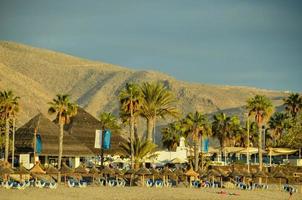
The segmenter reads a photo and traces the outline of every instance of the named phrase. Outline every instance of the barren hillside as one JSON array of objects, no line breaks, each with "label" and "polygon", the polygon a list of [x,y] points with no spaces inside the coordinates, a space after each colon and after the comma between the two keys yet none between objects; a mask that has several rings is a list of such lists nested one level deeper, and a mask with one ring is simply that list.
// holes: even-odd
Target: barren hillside
[{"label": "barren hillside", "polygon": [[114,65],[101,62],[91,61],[52,51],[41,49],[6,41],[0,43],[0,90],[6,89],[10,89],[14,90],[15,94],[21,97],[21,109],[19,125],[24,123],[37,113],[39,110],[46,114],[47,110],[47,103],[58,93],[67,93],[83,107],[89,112],[95,116],[100,112],[105,111],[112,111],[117,114],[119,105],[117,96],[119,92],[127,82],[132,81],[138,82],[147,81],[163,81],[175,94],[179,100],[179,106],[183,113],[198,110],[206,113],[210,113],[222,110],[227,110],[231,112],[238,112],[240,107],[245,105],[247,99],[256,94],[264,94],[270,97],[273,101],[275,105],[280,105],[282,99],[287,93],[247,87],[211,85],[184,82],[177,80],[170,76],[158,72],[148,71],[136,71]]}]

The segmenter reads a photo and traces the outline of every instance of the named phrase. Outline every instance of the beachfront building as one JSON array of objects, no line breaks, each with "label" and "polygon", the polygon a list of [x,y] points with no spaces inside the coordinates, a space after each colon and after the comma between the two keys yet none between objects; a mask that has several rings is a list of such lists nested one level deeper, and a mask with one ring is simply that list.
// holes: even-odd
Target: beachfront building
[{"label": "beachfront building", "polygon": [[[19,156],[15,161],[29,169],[33,166],[36,161],[39,161],[43,164],[49,163],[55,165],[57,164],[58,148],[58,144],[59,126],[42,114],[38,114],[21,127],[16,131],[15,140],[16,156]],[[95,131],[101,128],[99,121],[80,107],[77,115],[73,117],[68,125],[64,127],[63,152],[62,159],[72,167],[79,167],[80,161],[84,161],[84,162],[97,159],[100,153],[100,149],[94,148],[95,140]],[[112,133],[110,150],[103,152],[106,154],[122,152],[119,146],[120,143],[125,141],[121,136],[115,133]]]}]

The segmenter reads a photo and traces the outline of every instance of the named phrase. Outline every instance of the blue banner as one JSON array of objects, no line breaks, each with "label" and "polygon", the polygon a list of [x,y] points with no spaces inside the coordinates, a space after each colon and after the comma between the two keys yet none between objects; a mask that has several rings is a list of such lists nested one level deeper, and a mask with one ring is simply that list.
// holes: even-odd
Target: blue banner
[{"label": "blue banner", "polygon": [[204,153],[208,153],[209,143],[209,138],[203,138],[202,147],[202,152]]},{"label": "blue banner", "polygon": [[105,130],[104,135],[103,145],[103,149],[108,150],[106,149],[110,149],[110,147],[111,143],[110,145],[111,139],[111,134],[110,130]]},{"label": "blue banner", "polygon": [[37,134],[36,137],[36,153],[38,153],[38,154],[42,152],[42,140],[40,134]]}]

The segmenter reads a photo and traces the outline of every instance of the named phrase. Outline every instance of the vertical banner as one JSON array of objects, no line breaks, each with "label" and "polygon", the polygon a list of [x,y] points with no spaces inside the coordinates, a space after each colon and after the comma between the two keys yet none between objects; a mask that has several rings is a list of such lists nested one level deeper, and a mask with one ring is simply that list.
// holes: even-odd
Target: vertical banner
[{"label": "vertical banner", "polygon": [[40,154],[42,151],[42,141],[41,136],[42,135],[38,134],[36,136],[36,153]]},{"label": "vertical banner", "polygon": [[96,148],[100,149],[101,148],[102,140],[102,131],[100,130],[96,130],[95,133],[95,143],[94,148]]},{"label": "vertical banner", "polygon": [[110,149],[110,144],[111,140],[110,142],[111,138],[111,134],[110,130],[105,130],[104,135],[103,145],[103,149],[108,150],[106,149]]},{"label": "vertical banner", "polygon": [[203,142],[202,147],[202,152],[204,153],[208,153],[209,143],[209,138],[207,137],[208,138],[203,138],[203,140],[202,144]]}]

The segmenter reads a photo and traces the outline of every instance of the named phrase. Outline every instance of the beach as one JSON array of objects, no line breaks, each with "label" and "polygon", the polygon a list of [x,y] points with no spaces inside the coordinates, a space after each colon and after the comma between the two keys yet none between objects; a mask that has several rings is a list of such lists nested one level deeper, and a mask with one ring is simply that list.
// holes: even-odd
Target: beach
[{"label": "beach", "polygon": [[[13,200],[17,199],[24,200],[34,200],[39,199],[46,200],[50,200],[54,199],[59,200],[76,200],[99,199],[171,199],[209,199],[218,200],[226,199],[230,200],[234,199],[238,200],[242,199],[251,200],[263,200],[267,199],[272,200],[287,200],[289,197],[289,193],[273,190],[244,191],[240,190],[224,189],[223,190],[219,189],[204,188],[200,189],[186,188],[162,188],[130,187],[118,188],[120,187],[104,187],[90,186],[86,188],[69,188],[66,186],[61,186],[54,190],[47,189],[29,188],[22,190],[16,190],[12,189],[8,190],[0,187],[0,200]],[[302,193],[294,193],[291,200],[302,200]],[[217,194],[221,191],[225,191],[225,194]]]}]

